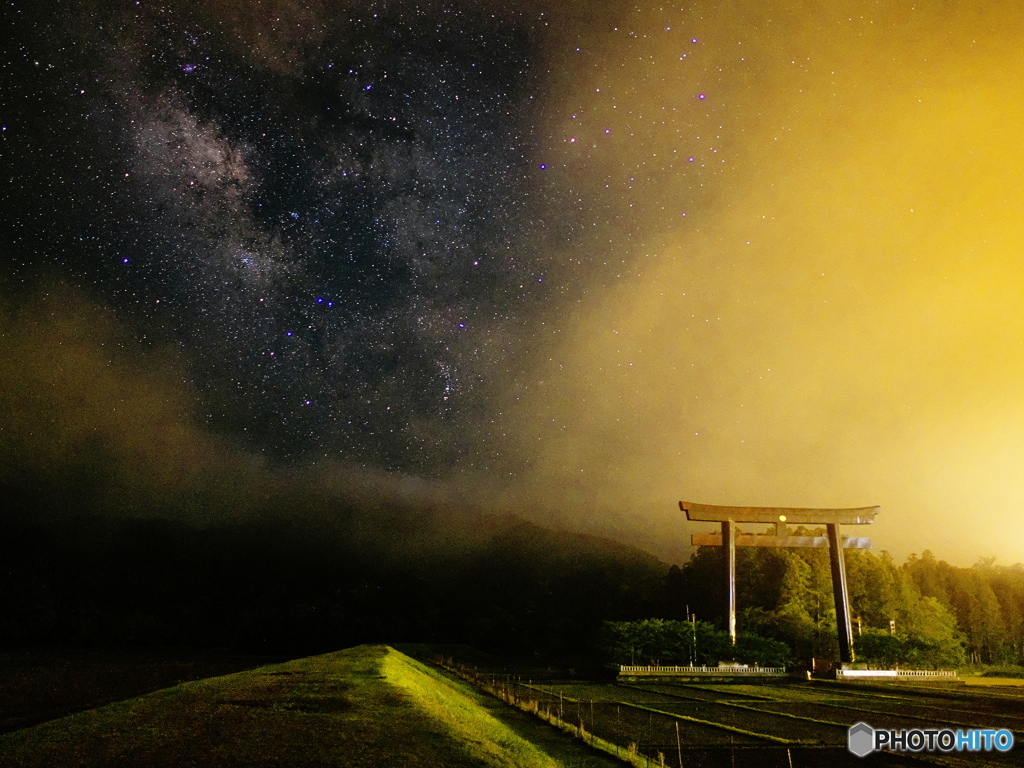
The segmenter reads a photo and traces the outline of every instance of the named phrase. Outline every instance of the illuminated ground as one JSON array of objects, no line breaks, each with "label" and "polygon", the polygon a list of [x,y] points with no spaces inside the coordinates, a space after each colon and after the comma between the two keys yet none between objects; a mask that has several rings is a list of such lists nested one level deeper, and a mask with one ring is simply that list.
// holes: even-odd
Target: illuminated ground
[{"label": "illuminated ground", "polygon": [[571,738],[439,674],[386,646],[361,647],[180,685],[0,736],[0,764],[6,768],[98,766],[192,766],[266,768],[273,766],[390,766],[549,768],[565,765],[594,768],[616,764],[611,759],[593,754]]}]

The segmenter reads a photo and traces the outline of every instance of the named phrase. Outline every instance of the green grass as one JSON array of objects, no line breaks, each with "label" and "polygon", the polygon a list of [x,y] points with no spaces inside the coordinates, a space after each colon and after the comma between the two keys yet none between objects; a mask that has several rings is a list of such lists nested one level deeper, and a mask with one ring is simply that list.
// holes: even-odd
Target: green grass
[{"label": "green grass", "polygon": [[1024,666],[1018,665],[974,665],[958,670],[961,677],[968,685],[987,686],[1024,686]]},{"label": "green grass", "polygon": [[185,682],[233,673],[285,660],[289,657],[265,657],[210,653],[182,648],[127,649],[95,649],[91,650],[51,649],[0,653],[0,734],[139,696]]},{"label": "green grass", "polygon": [[517,768],[608,765],[603,759],[593,757],[559,733],[554,743],[546,727],[384,645],[360,647],[180,685],[0,736],[0,765],[13,768],[167,766],[247,767],[292,766],[380,766],[435,767],[506,766]]},{"label": "green grass", "polygon": [[482,708],[479,694],[468,686],[445,677],[420,663],[389,648],[388,653],[383,657],[382,669],[387,680],[404,691],[417,708],[431,721],[442,724],[464,745],[471,756],[488,765],[517,767],[557,768],[560,764],[514,731],[506,724]]}]

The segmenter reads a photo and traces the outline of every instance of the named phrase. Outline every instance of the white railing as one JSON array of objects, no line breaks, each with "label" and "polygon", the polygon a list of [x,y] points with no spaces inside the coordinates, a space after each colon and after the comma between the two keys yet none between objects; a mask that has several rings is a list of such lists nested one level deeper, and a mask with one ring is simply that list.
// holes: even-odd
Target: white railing
[{"label": "white railing", "polygon": [[897,677],[943,677],[956,678],[958,673],[954,670],[897,670]]},{"label": "white railing", "polygon": [[785,674],[785,667],[714,666],[641,666],[619,665],[620,674],[766,674]]},{"label": "white railing", "polygon": [[956,670],[928,670],[894,669],[836,669],[837,677],[860,678],[874,677],[881,678],[928,678],[954,679],[958,677]]}]

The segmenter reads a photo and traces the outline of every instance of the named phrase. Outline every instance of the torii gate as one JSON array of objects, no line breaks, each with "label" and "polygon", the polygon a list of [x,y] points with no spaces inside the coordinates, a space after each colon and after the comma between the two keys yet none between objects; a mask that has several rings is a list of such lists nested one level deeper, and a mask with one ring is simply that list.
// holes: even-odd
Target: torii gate
[{"label": "torii gate", "polygon": [[[839,524],[871,524],[880,510],[879,506],[844,509],[823,509],[716,506],[679,501],[679,506],[691,521],[721,522],[721,534],[692,534],[691,543],[695,546],[725,546],[726,562],[727,627],[732,643],[736,643],[735,546],[795,547],[829,547],[841,663],[853,662],[852,627],[850,617],[843,548],[871,548],[870,539],[839,536]],[[787,523],[818,525],[825,524],[828,537],[803,537],[787,536],[785,530]],[[776,524],[776,533],[772,535],[736,534],[736,522]]]}]

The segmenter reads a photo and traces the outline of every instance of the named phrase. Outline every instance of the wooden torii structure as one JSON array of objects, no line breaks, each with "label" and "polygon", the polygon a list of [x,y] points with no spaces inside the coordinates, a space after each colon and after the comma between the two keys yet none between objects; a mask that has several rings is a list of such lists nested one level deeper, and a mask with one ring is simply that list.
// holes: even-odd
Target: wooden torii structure
[{"label": "wooden torii structure", "polygon": [[[736,643],[735,546],[792,547],[829,547],[830,559],[841,663],[853,662],[852,631],[843,548],[871,548],[870,540],[862,537],[840,537],[839,524],[870,525],[880,510],[879,506],[841,509],[752,507],[718,506],[679,501],[680,509],[686,513],[688,521],[721,522],[721,533],[690,535],[693,546],[725,546],[725,577],[727,612],[727,628],[732,644]],[[826,525],[827,536],[786,536],[786,524]],[[776,534],[737,534],[735,524],[740,523],[776,524]]]}]

